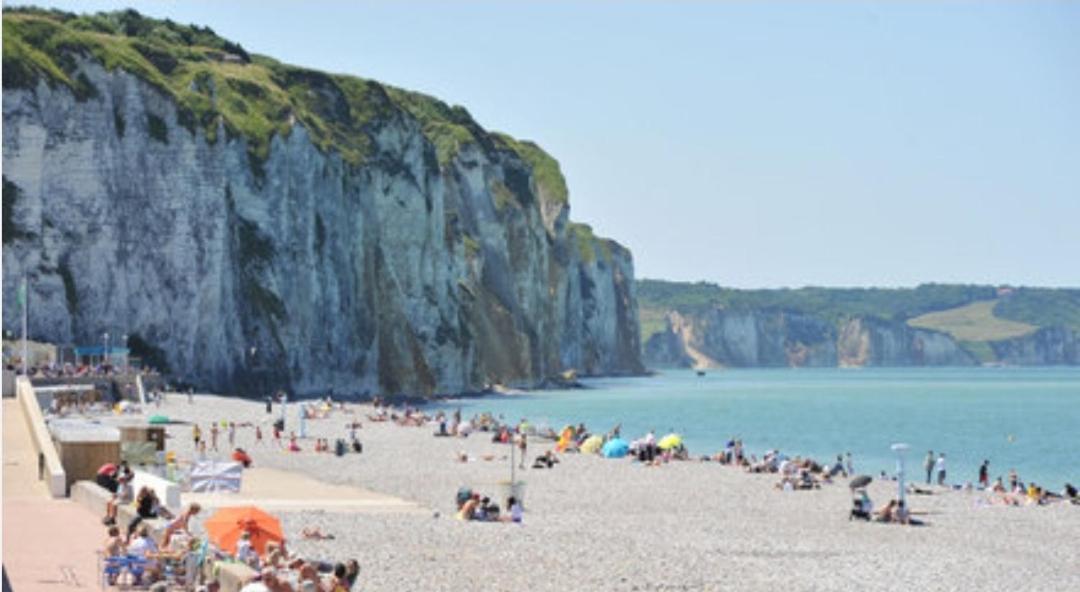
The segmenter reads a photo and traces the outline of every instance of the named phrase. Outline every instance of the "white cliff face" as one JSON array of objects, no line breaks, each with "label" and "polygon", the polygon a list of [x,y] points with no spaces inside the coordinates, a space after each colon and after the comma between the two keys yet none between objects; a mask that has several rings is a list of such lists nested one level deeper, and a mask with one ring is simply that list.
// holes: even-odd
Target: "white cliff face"
[{"label": "white cliff face", "polygon": [[[865,317],[856,317],[836,325],[824,319],[798,312],[782,311],[714,309],[697,315],[669,314],[668,329],[652,336],[645,345],[645,359],[648,364],[677,366],[704,365],[744,367],[778,366],[805,367],[866,366],[916,366],[971,365],[975,360],[951,338],[943,333],[910,328],[904,324]],[[702,359],[710,360],[711,364],[701,364]]]},{"label": "white cliff face", "polygon": [[[542,200],[528,165],[512,152],[468,145],[443,166],[416,121],[402,111],[375,123],[372,154],[362,166],[352,166],[314,146],[302,125],[273,140],[266,163],[251,165],[243,138],[230,138],[221,127],[214,142],[179,125],[172,101],[134,76],[86,61],[79,66],[100,93],[79,103],[66,88],[39,83],[34,90],[4,90],[3,176],[17,196],[11,203],[11,221],[19,232],[3,247],[4,302],[14,303],[18,277],[30,277],[31,327],[34,338],[68,344],[97,344],[104,332],[133,335],[164,351],[170,367],[179,378],[207,387],[255,392],[289,385],[297,391],[379,392],[423,394],[471,391],[493,382],[532,384],[571,368],[585,374],[630,373],[641,371],[631,255],[616,245],[585,259],[567,237],[567,206]],[[4,307],[4,328],[19,326],[19,310]],[[164,121],[164,137],[153,122]]]}]

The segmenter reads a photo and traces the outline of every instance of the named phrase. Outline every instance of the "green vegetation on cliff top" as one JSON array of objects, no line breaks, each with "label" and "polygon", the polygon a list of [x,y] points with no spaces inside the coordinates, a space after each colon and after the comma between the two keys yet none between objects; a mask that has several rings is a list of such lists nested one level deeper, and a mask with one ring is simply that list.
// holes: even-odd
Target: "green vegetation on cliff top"
[{"label": "green vegetation on cliff top", "polygon": [[970,343],[1014,337],[1047,326],[1066,326],[1080,331],[1080,289],[1018,288],[1006,291],[999,297],[998,288],[993,286],[926,284],[910,289],[809,287],[796,289],[742,290],[722,287],[705,282],[689,283],[642,279],[636,282],[643,341],[664,327],[662,319],[664,312],[672,310],[687,314],[701,313],[716,307],[732,310],[786,310],[815,315],[835,322],[854,317],[875,317],[943,331]]},{"label": "green vegetation on cliff top", "polygon": [[577,248],[580,259],[584,262],[590,264],[594,262],[598,253],[604,262],[610,263],[613,255],[609,241],[596,237],[590,225],[578,223],[572,223],[568,225],[568,234]]},{"label": "green vegetation on cliff top", "polygon": [[566,202],[566,187],[556,161],[534,144],[483,130],[463,107],[449,105],[430,96],[399,89],[357,77],[325,73],[284,64],[267,57],[248,54],[241,46],[220,37],[209,28],[148,18],[132,10],[84,15],[32,8],[3,9],[3,88],[32,88],[41,80],[69,88],[79,101],[97,97],[97,90],[79,69],[78,58],[93,58],[109,70],[123,69],[157,88],[177,104],[179,124],[192,133],[202,129],[208,140],[215,143],[220,125],[229,136],[245,138],[253,168],[257,174],[268,155],[273,136],[287,136],[295,123],[303,126],[320,150],[338,153],[348,164],[361,164],[371,156],[372,136],[380,122],[399,112],[414,118],[434,147],[439,165],[446,165],[464,145],[475,144],[486,150],[511,150],[533,167],[534,181],[547,198]]},{"label": "green vegetation on cliff top", "polygon": [[907,321],[910,326],[944,332],[961,341],[974,342],[994,341],[1018,337],[1034,332],[1038,327],[1030,324],[1002,318],[995,315],[995,308],[1000,301],[995,300],[982,300],[946,310],[926,313]]}]

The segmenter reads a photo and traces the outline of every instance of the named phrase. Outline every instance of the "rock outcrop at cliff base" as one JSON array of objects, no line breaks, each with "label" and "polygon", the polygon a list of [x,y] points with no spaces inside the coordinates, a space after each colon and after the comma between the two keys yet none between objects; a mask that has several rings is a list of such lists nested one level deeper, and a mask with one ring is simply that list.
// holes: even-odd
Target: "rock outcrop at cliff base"
[{"label": "rock outcrop at cliff base", "polygon": [[[532,385],[571,369],[582,375],[638,373],[642,370],[631,252],[612,241],[595,237],[588,227],[570,222],[566,186],[555,161],[535,145],[481,129],[462,108],[367,80],[323,74],[225,50],[204,28],[185,28],[124,13],[91,18],[48,12],[4,12],[3,172],[4,176],[4,303],[13,303],[19,278],[29,277],[31,332],[36,339],[65,344],[100,344],[103,333],[124,334],[160,358],[177,378],[214,390],[258,393],[283,386],[301,392],[441,394],[476,391],[492,383]],[[19,325],[19,310],[4,306],[4,328]],[[113,33],[83,29],[120,23]]]}]

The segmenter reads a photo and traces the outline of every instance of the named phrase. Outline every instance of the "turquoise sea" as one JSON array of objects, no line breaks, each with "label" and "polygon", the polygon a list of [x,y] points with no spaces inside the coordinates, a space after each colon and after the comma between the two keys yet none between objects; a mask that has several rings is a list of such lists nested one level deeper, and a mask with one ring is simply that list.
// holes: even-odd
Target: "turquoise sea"
[{"label": "turquoise sea", "polygon": [[605,432],[621,421],[623,437],[633,439],[653,428],[659,437],[672,430],[682,434],[692,455],[710,454],[720,449],[730,437],[742,438],[749,452],[759,456],[771,447],[825,461],[850,450],[858,473],[895,472],[895,458],[889,445],[900,441],[912,446],[907,455],[909,474],[923,475],[921,465],[928,449],[946,453],[949,482],[976,481],[979,464],[985,459],[991,462],[991,479],[1015,467],[1022,478],[1059,490],[1065,482],[1080,483],[1080,368],[1003,368],[891,369],[749,369],[709,371],[703,378],[690,371],[665,371],[653,377],[587,380],[587,389],[544,391],[517,396],[464,399],[442,407],[461,407],[464,416],[489,410],[511,422],[523,417],[558,428],[567,423],[585,422],[590,431]]}]

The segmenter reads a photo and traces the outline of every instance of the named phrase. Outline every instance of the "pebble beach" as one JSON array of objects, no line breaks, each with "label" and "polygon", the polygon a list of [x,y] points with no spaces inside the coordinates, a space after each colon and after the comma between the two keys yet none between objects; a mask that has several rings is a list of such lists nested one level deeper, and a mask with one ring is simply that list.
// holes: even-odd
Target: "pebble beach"
[{"label": "pebble beach", "polygon": [[[282,520],[290,549],[303,557],[334,562],[356,557],[361,565],[360,590],[828,590],[1080,590],[1080,553],[1073,542],[1080,529],[1080,508],[1065,503],[1018,507],[987,505],[985,494],[934,488],[934,495],[909,496],[911,509],[929,525],[917,527],[848,521],[851,497],[845,479],[812,491],[776,490],[777,475],[750,474],[735,468],[694,460],[647,467],[627,459],[605,459],[595,455],[563,454],[553,470],[519,469],[516,477],[526,483],[523,524],[462,522],[454,518],[456,489],[466,485],[502,503],[500,483],[510,478],[510,447],[491,442],[490,434],[479,432],[468,438],[435,438],[435,426],[409,427],[368,421],[369,405],[348,405],[348,412],[334,411],[325,419],[307,420],[302,452],[290,453],[274,445],[270,426],[281,410],[266,414],[264,403],[209,395],[172,395],[148,412],[170,416],[168,447],[184,462],[194,458],[191,422],[200,424],[206,438],[211,421],[261,424],[265,440],[256,446],[253,427],[239,428],[236,443],[250,453],[256,466],[298,473],[326,483],[352,486],[415,503],[422,511],[368,512],[304,509],[275,512]],[[359,420],[363,454],[313,453],[315,438],[347,438],[346,423]],[[875,481],[868,490],[878,507],[895,495],[896,483]],[[300,530],[315,527],[336,538],[325,541],[303,540]],[[554,445],[538,438],[529,442],[529,460]],[[290,404],[286,433],[298,430],[295,406]],[[230,451],[224,429],[219,437],[219,456],[226,459]],[[473,460],[462,464],[456,458],[462,450]]]}]

